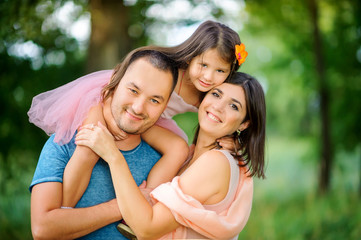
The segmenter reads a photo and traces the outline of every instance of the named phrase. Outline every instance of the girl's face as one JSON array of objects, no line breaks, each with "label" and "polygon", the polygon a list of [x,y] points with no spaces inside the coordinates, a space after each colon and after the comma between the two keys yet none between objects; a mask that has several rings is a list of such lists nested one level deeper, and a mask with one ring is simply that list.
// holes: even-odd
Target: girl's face
[{"label": "girl's face", "polygon": [[224,61],[219,54],[217,49],[213,48],[215,49],[210,49],[206,51],[202,54],[193,58],[190,63],[188,69],[189,78],[194,85],[199,91],[204,92],[208,91],[214,87],[219,85],[224,82],[230,73],[231,65],[230,63]]},{"label": "girl's face", "polygon": [[248,121],[241,123],[246,116],[246,102],[244,90],[241,86],[227,83],[223,83],[209,91],[203,100],[199,108],[198,117],[201,131],[207,132],[211,135],[216,138],[222,137],[234,133],[238,129],[243,130],[248,127]]}]

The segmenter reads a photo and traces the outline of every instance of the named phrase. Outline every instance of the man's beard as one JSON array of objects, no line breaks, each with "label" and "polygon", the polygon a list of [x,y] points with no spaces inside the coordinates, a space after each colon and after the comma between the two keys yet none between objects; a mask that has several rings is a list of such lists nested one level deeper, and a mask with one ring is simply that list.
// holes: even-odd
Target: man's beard
[{"label": "man's beard", "polygon": [[121,121],[116,121],[116,125],[119,126],[117,127],[126,133],[132,135],[141,134],[145,132],[151,127],[155,124],[156,120],[154,121],[149,121],[149,119],[147,116],[143,115],[138,115],[134,113],[131,109],[127,108],[126,108],[122,111],[127,112],[129,112],[130,113],[137,117],[141,118],[143,122],[140,126],[134,127],[132,127],[132,120],[128,119],[126,122],[128,123],[125,123]]},{"label": "man's beard", "polygon": [[145,132],[154,125],[155,122],[150,124],[140,126],[139,128],[135,129],[124,127],[121,123],[117,123],[118,128],[125,132],[127,134],[135,135],[144,133]]}]

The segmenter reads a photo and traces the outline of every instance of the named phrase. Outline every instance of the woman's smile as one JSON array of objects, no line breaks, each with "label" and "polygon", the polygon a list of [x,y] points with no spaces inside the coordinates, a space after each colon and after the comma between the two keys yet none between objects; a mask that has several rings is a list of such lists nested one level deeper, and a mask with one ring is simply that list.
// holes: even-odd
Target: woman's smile
[{"label": "woman's smile", "polygon": [[219,118],[215,115],[210,112],[207,112],[207,116],[212,120],[219,123],[221,123],[223,122],[219,119],[221,118]]}]

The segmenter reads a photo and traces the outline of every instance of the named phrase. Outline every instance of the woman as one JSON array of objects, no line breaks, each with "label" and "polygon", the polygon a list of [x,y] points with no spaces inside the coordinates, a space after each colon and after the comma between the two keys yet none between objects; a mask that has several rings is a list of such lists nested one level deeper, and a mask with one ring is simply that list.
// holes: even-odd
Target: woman
[{"label": "woman", "polygon": [[[195,139],[195,148],[193,157],[181,168],[177,176],[169,183],[163,184],[150,193],[156,203],[152,206],[148,203],[135,183],[122,155],[116,147],[110,133],[102,126],[84,126],[77,136],[75,141],[79,145],[88,146],[100,156],[109,163],[117,199],[118,205],[124,219],[140,239],[171,238],[206,238],[227,239],[236,238],[247,222],[251,209],[253,190],[253,175],[264,179],[265,110],[265,103],[263,90],[257,80],[244,73],[235,73],[229,80],[208,92],[201,104],[198,112],[199,126]],[[217,139],[225,136],[233,136],[235,142],[238,147],[233,155],[227,150],[218,149]]]}]

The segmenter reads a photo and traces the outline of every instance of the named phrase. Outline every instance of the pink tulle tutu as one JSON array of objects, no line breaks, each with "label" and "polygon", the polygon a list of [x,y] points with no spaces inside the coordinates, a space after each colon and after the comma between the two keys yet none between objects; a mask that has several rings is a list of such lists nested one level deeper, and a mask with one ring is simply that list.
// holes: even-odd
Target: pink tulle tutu
[{"label": "pink tulle tutu", "polygon": [[[58,88],[40,94],[34,97],[32,103],[30,110],[28,111],[29,121],[43,130],[49,135],[55,133],[54,143],[65,144],[71,140],[76,131],[82,124],[91,108],[101,102],[101,91],[105,85],[109,83],[114,70],[103,70],[86,75]],[[195,112],[199,109],[184,102],[182,98],[173,92],[167,107],[162,116],[155,124],[169,130],[181,137],[188,142],[188,137],[172,118],[175,114],[183,113],[188,111]]]},{"label": "pink tulle tutu", "polygon": [[113,71],[114,70],[105,70],[92,73],[79,78],[67,84],[50,91],[42,93],[34,97],[29,112],[28,110],[29,121],[43,130],[49,135],[56,133],[54,141],[61,144],[65,144],[69,142],[86,117],[91,107],[97,105],[101,100],[101,89],[110,81]]}]

